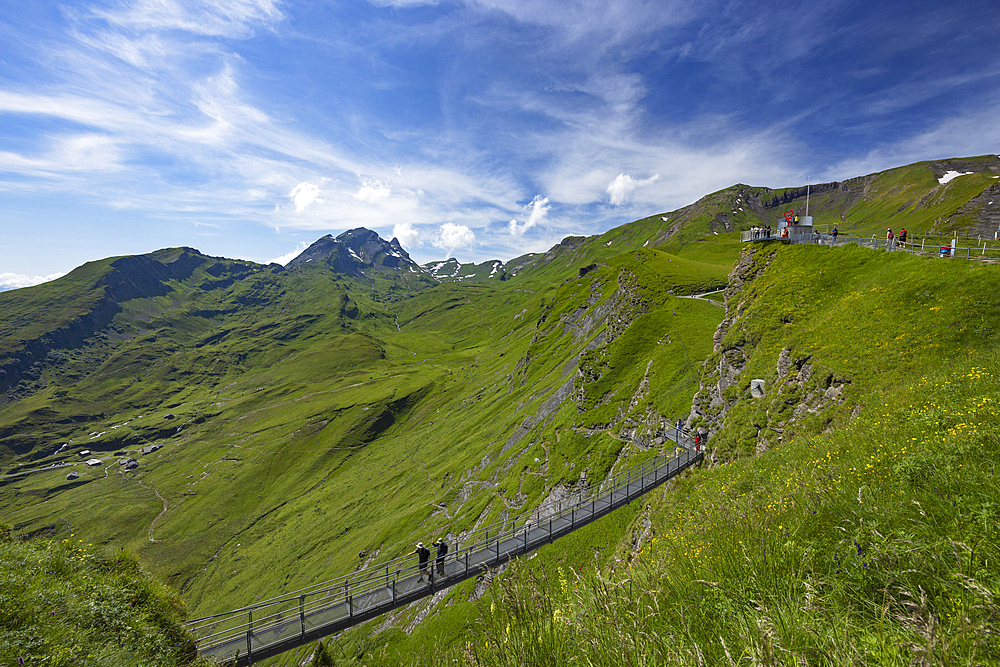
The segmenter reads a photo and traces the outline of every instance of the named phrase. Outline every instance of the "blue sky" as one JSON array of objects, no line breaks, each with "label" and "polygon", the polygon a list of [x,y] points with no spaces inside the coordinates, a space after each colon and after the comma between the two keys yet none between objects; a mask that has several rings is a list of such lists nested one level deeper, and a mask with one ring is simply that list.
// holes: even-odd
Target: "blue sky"
[{"label": "blue sky", "polygon": [[324,234],[364,225],[388,239],[395,235],[419,263],[454,256],[467,263],[544,250],[568,234],[592,234],[653,213],[672,210],[735,182],[778,187],[842,179],[920,160],[1000,151],[1000,9],[994,0],[947,3],[881,0],[808,2],[466,0],[462,2],[407,0],[84,0],[60,5],[42,0],[6,0],[0,8],[0,284],[28,284],[94,259],[187,244],[208,254],[264,261],[285,259]]}]

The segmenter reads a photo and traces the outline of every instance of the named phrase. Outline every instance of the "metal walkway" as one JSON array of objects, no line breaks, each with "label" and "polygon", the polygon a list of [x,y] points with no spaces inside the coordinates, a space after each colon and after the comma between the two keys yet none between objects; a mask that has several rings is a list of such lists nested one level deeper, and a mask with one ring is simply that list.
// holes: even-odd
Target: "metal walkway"
[{"label": "metal walkway", "polygon": [[408,555],[288,594],[235,610],[188,622],[186,627],[198,638],[199,655],[232,665],[249,665],[366,621],[475,576],[555,540],[605,515],[650,491],[702,459],[704,453],[692,451],[682,435],[672,429],[667,437],[679,442],[678,453],[660,454],[607,480],[591,495],[571,505],[546,506],[479,530],[467,536],[445,557],[444,574],[434,576],[434,555],[430,561],[430,579],[419,580],[415,556]]}]

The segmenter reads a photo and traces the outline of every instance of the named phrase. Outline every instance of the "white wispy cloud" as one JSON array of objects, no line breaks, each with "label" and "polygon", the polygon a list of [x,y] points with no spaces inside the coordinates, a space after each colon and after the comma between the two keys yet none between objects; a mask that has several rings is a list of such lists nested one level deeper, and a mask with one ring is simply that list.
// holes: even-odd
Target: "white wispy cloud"
[{"label": "white wispy cloud", "polygon": [[942,119],[931,127],[905,140],[876,146],[864,155],[839,161],[824,171],[822,178],[830,180],[840,180],[858,175],[871,173],[921,160],[982,154],[984,145],[990,145],[995,153],[1000,153],[1000,125],[995,121],[1000,115],[1000,96],[991,103],[980,108],[958,110],[954,116]]},{"label": "white wispy cloud", "polygon": [[353,196],[360,201],[372,203],[390,196],[392,190],[389,184],[383,182],[377,179],[369,178],[362,178],[362,184]]},{"label": "white wispy cloud", "polygon": [[647,179],[637,180],[627,174],[621,173],[607,186],[606,192],[609,196],[610,202],[613,206],[620,206],[624,204],[636,189],[649,185],[659,180],[660,174],[655,174]]},{"label": "white wispy cloud", "polygon": [[[262,230],[335,232],[361,225],[397,237],[428,255],[444,247],[480,259],[514,256],[565,235],[596,233],[640,215],[672,210],[737,181],[768,186],[802,182],[809,161],[832,165],[827,173],[843,177],[919,159],[994,150],[997,105],[985,100],[995,85],[998,57],[984,52],[970,64],[957,46],[996,33],[989,21],[949,23],[966,8],[920,9],[902,18],[883,8],[880,23],[842,0],[794,12],[761,13],[752,5],[711,0],[594,0],[556,5],[525,0],[373,0],[359,12],[351,2],[329,12],[296,0],[87,0],[63,5],[40,32],[26,24],[6,26],[0,59],[27,53],[0,85],[0,191],[6,196],[59,200],[126,212],[153,224],[202,233],[210,223],[220,236]],[[926,62],[900,76],[899,63],[932,50],[956,62],[945,74]],[[879,127],[893,129],[872,139],[816,151],[824,136],[864,136]],[[257,233],[255,256],[268,257],[274,238]],[[957,98],[935,115],[923,110],[943,97]],[[980,91],[973,103],[962,102],[968,89]]]},{"label": "white wispy cloud", "polygon": [[529,229],[539,224],[546,216],[550,209],[549,198],[544,198],[540,195],[536,195],[529,204],[525,207],[528,214],[527,220],[521,224],[515,219],[509,220],[508,227],[511,235],[516,236],[521,236]]},{"label": "white wispy cloud", "polygon": [[110,24],[131,30],[152,31],[160,32],[174,30],[200,35],[218,37],[244,37],[256,27],[271,25],[283,19],[283,14],[274,0],[197,0],[182,2],[175,0],[134,0],[111,9],[94,7],[79,12],[80,16],[104,19]]}]

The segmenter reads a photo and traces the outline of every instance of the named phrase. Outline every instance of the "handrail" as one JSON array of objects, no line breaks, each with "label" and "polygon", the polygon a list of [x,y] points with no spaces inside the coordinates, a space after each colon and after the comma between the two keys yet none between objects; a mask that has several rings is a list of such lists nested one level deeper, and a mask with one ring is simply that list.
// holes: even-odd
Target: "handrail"
[{"label": "handrail", "polygon": [[[925,235],[914,236],[905,242],[895,240],[890,247],[887,241],[883,244],[876,233],[869,238],[839,233],[835,240],[829,232],[815,232],[811,235],[802,234],[795,238],[781,238],[776,235],[766,236],[755,235],[753,230],[741,232],[741,242],[760,241],[780,241],[788,243],[845,245],[850,244],[876,249],[888,246],[893,251],[901,251],[920,256],[941,256],[940,247],[948,247],[949,251],[946,256],[974,261],[994,261],[1000,259],[1000,246],[991,246],[979,236],[976,247],[969,246],[963,247],[951,243],[961,238],[974,238],[970,236],[962,237],[929,237]],[[944,240],[943,244],[935,243],[928,247],[925,242],[930,238],[936,240]],[[919,246],[915,242],[918,238],[921,242]],[[971,255],[974,249],[978,255]]]},{"label": "handrail", "polygon": [[[350,583],[359,574],[369,572],[383,572],[386,568],[402,562],[412,563],[412,552],[330,580],[321,582],[278,596],[236,609],[188,621],[185,626],[192,626],[200,622],[260,608],[291,599],[303,594],[312,594],[320,590],[332,590],[340,587],[345,583]],[[543,505],[501,521],[493,523],[469,534],[457,542],[467,544],[463,549],[469,549],[481,544],[494,543],[487,537],[491,532],[498,534],[503,532],[504,527],[538,514]],[[632,475],[638,470],[645,466],[647,461],[633,466],[603,481],[598,488],[598,495],[601,487],[616,486],[620,484],[619,480]],[[683,447],[690,448],[692,444],[690,437],[679,438],[666,432],[667,437]],[[355,584],[382,578],[382,575],[353,581]],[[469,537],[484,535],[483,540],[474,541],[469,547]],[[411,564],[393,571],[400,572],[416,567]],[[571,510],[571,505],[562,510],[560,501],[558,512],[565,513]],[[590,494],[583,502],[596,494]]]},{"label": "handrail", "polygon": [[666,437],[680,445],[673,453],[657,455],[617,473],[595,487],[591,493],[570,505],[549,503],[475,531],[456,543],[456,549],[445,556],[442,564],[445,572],[452,571],[441,579],[435,576],[436,558],[427,563],[429,590],[418,582],[417,569],[410,554],[346,575],[236,609],[192,620],[185,624],[190,631],[202,635],[198,641],[200,653],[207,654],[236,650],[238,664],[250,664],[263,655],[262,649],[271,656],[282,646],[316,636],[319,631],[347,627],[434,592],[435,584],[446,587],[551,541],[588,523],[639,496],[677,474],[702,458],[702,452],[695,452],[688,446],[689,438],[676,429]]}]

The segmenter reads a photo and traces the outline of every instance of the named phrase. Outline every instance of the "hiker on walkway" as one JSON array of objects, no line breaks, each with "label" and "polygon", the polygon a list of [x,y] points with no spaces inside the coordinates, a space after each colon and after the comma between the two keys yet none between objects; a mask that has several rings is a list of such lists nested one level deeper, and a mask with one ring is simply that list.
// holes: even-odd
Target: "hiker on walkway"
[{"label": "hiker on walkway", "polygon": [[696,452],[700,451],[701,441],[701,436],[697,433],[694,438],[694,448],[695,452]]},{"label": "hiker on walkway", "polygon": [[898,243],[901,245],[906,243],[907,239],[907,232],[905,228],[901,228],[898,235]]},{"label": "hiker on walkway", "polygon": [[430,576],[428,573],[428,563],[430,555],[430,550],[425,547],[421,541],[416,544],[416,549],[411,554],[415,554],[418,556],[419,568],[419,581],[423,581],[424,574],[427,574],[429,580]]},{"label": "hiker on walkway", "polygon": [[832,229],[831,233],[834,246],[836,242],[838,234],[838,230],[836,226]]},{"label": "hiker on walkway", "polygon": [[439,538],[436,543],[437,548],[436,565],[438,574],[443,576],[445,573],[444,566],[445,556],[448,552],[448,546],[443,538]]},{"label": "hiker on walkway", "polygon": [[887,241],[886,246],[887,250],[892,250],[894,245],[894,235],[892,230],[890,226],[887,231],[886,240]]}]

